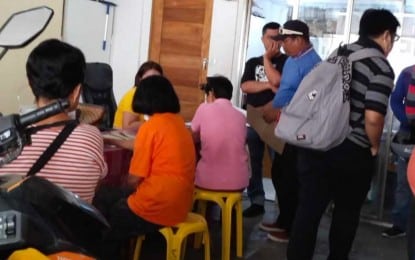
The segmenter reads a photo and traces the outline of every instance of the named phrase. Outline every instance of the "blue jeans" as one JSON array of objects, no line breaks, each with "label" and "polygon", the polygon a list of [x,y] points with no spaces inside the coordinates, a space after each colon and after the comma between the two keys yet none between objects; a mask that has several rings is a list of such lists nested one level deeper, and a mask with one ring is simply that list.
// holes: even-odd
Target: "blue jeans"
[{"label": "blue jeans", "polygon": [[392,219],[393,225],[397,227],[402,230],[407,231],[408,218],[410,203],[412,199],[412,193],[409,186],[407,178],[407,172],[408,160],[402,157],[398,157],[397,166],[397,179],[394,200],[394,205],[392,211]]},{"label": "blue jeans", "polygon": [[408,231],[408,235],[407,239],[408,239],[407,243],[408,251],[408,260],[415,260],[415,199],[413,196],[411,203],[409,217]]},{"label": "blue jeans", "polygon": [[[264,152],[265,144],[261,139],[257,133],[253,128],[249,127],[248,129],[247,140],[250,156],[251,171],[251,175],[247,189],[247,193],[252,205],[253,204],[264,205],[265,196],[262,179],[263,161]],[[269,149],[271,158],[273,155],[273,150]]]}]

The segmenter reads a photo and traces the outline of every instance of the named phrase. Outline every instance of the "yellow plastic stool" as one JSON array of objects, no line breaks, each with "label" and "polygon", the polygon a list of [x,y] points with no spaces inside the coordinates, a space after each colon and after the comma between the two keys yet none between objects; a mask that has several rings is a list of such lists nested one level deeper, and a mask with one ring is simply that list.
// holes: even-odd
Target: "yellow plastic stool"
[{"label": "yellow plastic stool", "polygon": [[[183,259],[185,254],[186,241],[189,234],[198,233],[202,233],[203,240],[204,246],[204,254],[205,260],[210,260],[210,241],[208,228],[207,223],[204,217],[198,214],[192,213],[188,213],[187,219],[183,222],[171,227],[165,227],[160,229],[159,232],[165,237],[167,246],[166,255],[166,260],[176,260]],[[142,243],[145,237],[146,236],[138,236],[134,252],[133,260],[138,260],[141,250]]]},{"label": "yellow plastic stool", "polygon": [[[235,208],[236,212],[236,246],[237,250],[236,254],[239,258],[243,256],[243,245],[242,202],[242,193],[237,191],[233,192],[215,191],[209,190],[205,190],[200,188],[196,188],[194,196],[194,202],[198,201],[198,212],[204,216],[205,216],[206,212],[207,201],[212,201],[216,203],[220,206],[221,210],[222,218],[222,260],[230,260],[231,231],[232,225],[232,209]],[[200,243],[200,238],[195,239],[195,247]]]}]

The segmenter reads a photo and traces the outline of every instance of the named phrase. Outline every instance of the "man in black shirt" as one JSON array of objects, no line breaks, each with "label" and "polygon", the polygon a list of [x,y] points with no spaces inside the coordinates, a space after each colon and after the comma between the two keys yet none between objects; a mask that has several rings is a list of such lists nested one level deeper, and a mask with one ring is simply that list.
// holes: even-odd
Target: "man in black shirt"
[{"label": "man in black shirt", "polygon": [[[259,110],[273,100],[275,93],[279,87],[282,69],[287,57],[286,55],[280,52],[280,43],[271,38],[278,35],[280,26],[279,23],[271,22],[264,25],[261,39],[265,48],[265,53],[261,56],[252,58],[247,61],[245,67],[241,82],[241,89],[246,95],[246,104],[254,107]],[[247,140],[250,154],[251,170],[252,171],[249,185],[247,189],[251,204],[249,208],[245,209],[243,213],[245,217],[253,217],[264,213],[264,192],[262,180],[262,166],[265,144],[260,138],[258,134],[253,128],[249,127]],[[271,154],[275,153],[272,150]]]}]

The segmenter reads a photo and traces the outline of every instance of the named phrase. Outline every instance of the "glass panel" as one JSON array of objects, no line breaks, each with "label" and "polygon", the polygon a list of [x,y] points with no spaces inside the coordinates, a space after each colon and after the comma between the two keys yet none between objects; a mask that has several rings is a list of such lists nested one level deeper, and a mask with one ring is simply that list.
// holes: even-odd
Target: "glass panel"
[{"label": "glass panel", "polygon": [[261,41],[262,32],[262,28],[266,23],[271,22],[277,22],[281,25],[288,20],[292,19],[293,11],[293,6],[292,1],[286,0],[252,0],[251,13],[249,29],[248,45],[247,52],[247,60],[252,57],[259,56],[264,53],[264,49],[263,45]]},{"label": "glass panel", "polygon": [[336,1],[326,0],[301,0],[300,2],[298,19],[302,20],[307,23],[310,29],[311,40],[314,46],[314,47],[321,57],[325,58],[344,40],[347,5],[347,0],[340,0]]}]

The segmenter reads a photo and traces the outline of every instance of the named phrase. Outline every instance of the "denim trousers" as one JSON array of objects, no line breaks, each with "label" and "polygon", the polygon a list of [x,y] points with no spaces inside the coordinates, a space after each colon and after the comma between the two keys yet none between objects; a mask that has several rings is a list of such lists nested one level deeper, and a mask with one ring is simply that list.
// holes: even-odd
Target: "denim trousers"
[{"label": "denim trousers", "polygon": [[329,260],[347,260],[350,252],[359,222],[360,211],[370,186],[375,167],[375,157],[372,156],[369,148],[361,148],[349,140],[345,140],[342,144],[330,150],[324,152],[301,148],[297,152],[297,170],[299,185],[299,200],[287,250],[287,260],[309,260],[313,257],[318,229],[321,218],[329,203],[333,200],[334,206],[329,234]]},{"label": "denim trousers", "polygon": [[409,222],[407,232],[407,241],[408,259],[411,260],[415,260],[415,197],[412,197],[412,201],[411,201],[410,205]]},{"label": "denim trousers", "polygon": [[250,200],[252,204],[264,205],[265,196],[262,179],[263,175],[263,161],[265,144],[257,133],[253,128],[249,127],[247,135],[247,142],[249,151],[251,168],[251,175],[247,189],[247,193]]},{"label": "denim trousers", "polygon": [[413,195],[410,189],[409,184],[407,178],[407,172],[408,160],[402,157],[398,157],[397,166],[397,170],[396,172],[397,176],[396,187],[394,195],[394,203],[392,211],[392,224],[402,230],[406,231],[408,222],[408,218],[410,203],[412,199]]}]

